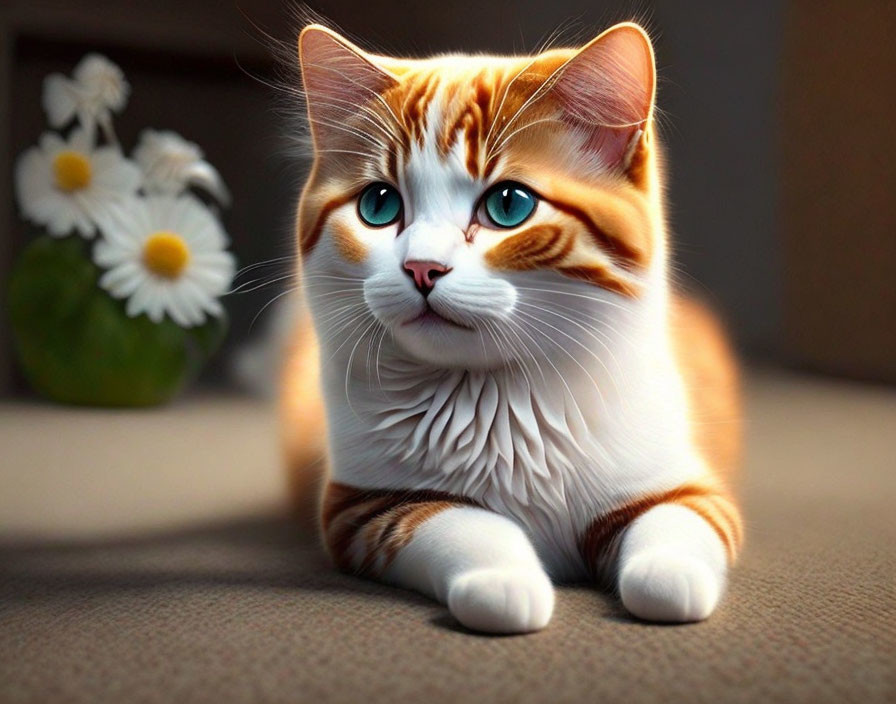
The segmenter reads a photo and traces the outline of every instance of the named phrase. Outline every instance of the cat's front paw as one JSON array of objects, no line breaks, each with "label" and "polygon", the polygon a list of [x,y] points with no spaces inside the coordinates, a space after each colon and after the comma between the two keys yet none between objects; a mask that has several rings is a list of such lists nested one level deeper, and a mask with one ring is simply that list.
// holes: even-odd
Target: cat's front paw
[{"label": "cat's front paw", "polygon": [[552,614],[554,603],[554,589],[547,575],[541,569],[495,567],[473,570],[456,578],[448,590],[447,603],[451,614],[462,624],[472,630],[493,633],[524,633],[540,630],[547,625]]},{"label": "cat's front paw", "polygon": [[712,613],[721,595],[721,580],[705,562],[691,555],[670,550],[652,550],[632,557],[622,568],[619,579],[619,591],[624,606],[630,613],[639,618],[651,621],[684,623],[704,620]]}]

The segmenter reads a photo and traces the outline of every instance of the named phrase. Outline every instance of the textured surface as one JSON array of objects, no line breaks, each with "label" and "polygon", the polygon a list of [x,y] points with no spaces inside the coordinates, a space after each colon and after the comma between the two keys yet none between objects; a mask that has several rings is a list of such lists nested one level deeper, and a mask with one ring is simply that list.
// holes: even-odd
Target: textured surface
[{"label": "textured surface", "polygon": [[[0,554],[0,701],[142,702],[305,701],[487,701],[880,702],[896,700],[896,512],[891,508],[896,480],[896,398],[891,390],[760,374],[749,383],[749,456],[743,486],[749,530],[746,551],[719,612],[704,624],[668,627],[631,622],[611,599],[585,588],[565,587],[559,590],[555,618],[547,630],[531,636],[483,637],[463,632],[438,605],[414,595],[333,573],[312,541],[287,520],[269,515],[189,528],[160,530],[139,538],[7,544]],[[197,403],[171,412],[171,437],[186,437],[214,417],[221,433],[220,452],[228,453],[236,437],[259,457],[268,452],[263,410],[247,404],[243,413],[219,413]],[[55,437],[82,412],[56,411],[27,432]],[[184,453],[181,468],[193,472],[194,481],[209,476],[206,455]],[[27,454],[4,451],[3,462],[39,473]],[[139,433],[144,418],[119,422],[117,433]],[[87,459],[83,450],[70,453],[73,475]],[[10,422],[0,425],[0,446],[8,448]]]}]

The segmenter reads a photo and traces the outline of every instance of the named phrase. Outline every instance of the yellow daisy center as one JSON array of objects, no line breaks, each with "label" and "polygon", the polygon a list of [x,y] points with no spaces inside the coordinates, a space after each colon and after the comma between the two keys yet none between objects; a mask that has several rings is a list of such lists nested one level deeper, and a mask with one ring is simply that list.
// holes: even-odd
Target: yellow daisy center
[{"label": "yellow daisy center", "polygon": [[182,237],[171,231],[158,231],[149,236],[144,246],[142,260],[146,268],[160,277],[176,280],[183,271],[189,261],[190,253],[188,246]]},{"label": "yellow daisy center", "polygon": [[87,187],[91,183],[92,171],[90,162],[81,152],[66,150],[58,153],[53,162],[53,169],[56,185],[61,190],[67,192],[73,192]]}]

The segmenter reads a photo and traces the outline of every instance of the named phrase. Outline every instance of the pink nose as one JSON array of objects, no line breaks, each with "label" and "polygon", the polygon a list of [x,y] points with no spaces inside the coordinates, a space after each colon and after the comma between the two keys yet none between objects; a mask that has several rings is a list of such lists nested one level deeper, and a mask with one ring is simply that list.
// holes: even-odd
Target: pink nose
[{"label": "pink nose", "polygon": [[453,269],[435,261],[427,261],[410,260],[405,262],[403,266],[405,273],[412,277],[417,288],[426,297],[432,290],[435,284],[435,280],[450,272]]}]

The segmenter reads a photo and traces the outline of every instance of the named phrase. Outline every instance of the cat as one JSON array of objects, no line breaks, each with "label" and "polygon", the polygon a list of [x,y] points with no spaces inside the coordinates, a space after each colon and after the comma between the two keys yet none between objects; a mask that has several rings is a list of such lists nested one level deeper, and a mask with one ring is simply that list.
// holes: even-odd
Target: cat
[{"label": "cat", "polygon": [[495,633],[531,633],[548,625],[554,605],[553,582],[587,581],[612,589],[633,617],[660,623],[705,620],[716,607],[743,539],[741,517],[730,488],[739,457],[738,371],[721,327],[704,308],[672,291],[663,203],[662,162],[654,123],[655,65],[652,43],[640,25],[623,22],[578,49],[551,49],[529,57],[446,55],[416,60],[370,54],[324,26],[309,24],[299,36],[299,57],[315,159],[299,203],[297,225],[300,270],[309,318],[298,327],[283,377],[283,425],[297,501],[312,494],[314,456],[323,452],[329,469],[320,509],[323,540],[338,568],[433,596],[468,630]]}]

